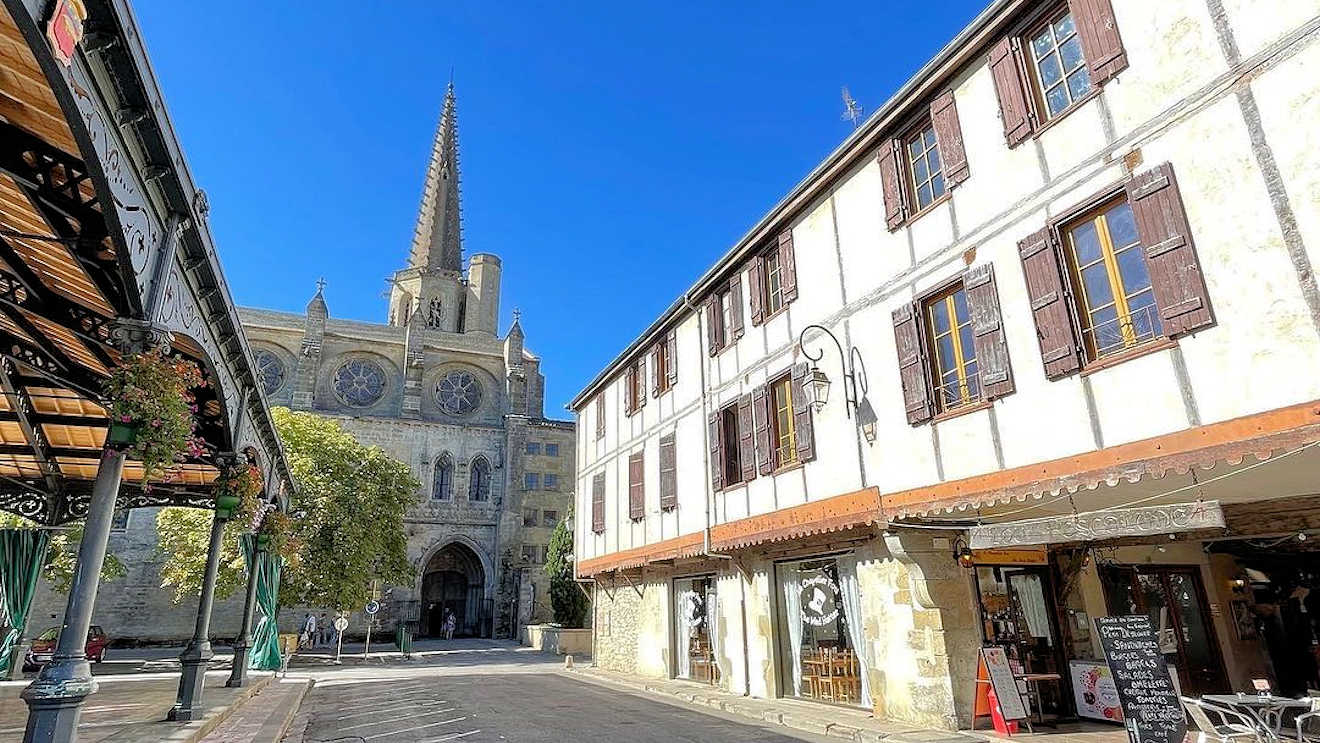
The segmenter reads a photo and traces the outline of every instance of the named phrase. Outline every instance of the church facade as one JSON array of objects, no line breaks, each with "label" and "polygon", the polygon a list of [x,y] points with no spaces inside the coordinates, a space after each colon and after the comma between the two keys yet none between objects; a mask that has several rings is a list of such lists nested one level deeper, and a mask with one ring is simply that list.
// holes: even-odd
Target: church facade
[{"label": "church facade", "polygon": [[438,634],[446,610],[456,615],[456,635],[511,636],[522,623],[550,619],[548,588],[543,569],[550,532],[568,513],[572,492],[575,441],[573,423],[546,419],[543,410],[544,382],[539,359],[527,350],[516,311],[507,333],[499,335],[501,261],[496,255],[476,253],[463,262],[455,97],[450,85],[426,175],[419,217],[408,263],[392,277],[387,322],[380,324],[332,318],[321,284],[303,314],[244,308],[240,313],[269,402],[334,418],[363,444],[377,446],[409,465],[422,485],[419,501],[406,517],[410,554],[417,571],[414,585],[385,587],[381,623],[412,622],[420,636]]}]

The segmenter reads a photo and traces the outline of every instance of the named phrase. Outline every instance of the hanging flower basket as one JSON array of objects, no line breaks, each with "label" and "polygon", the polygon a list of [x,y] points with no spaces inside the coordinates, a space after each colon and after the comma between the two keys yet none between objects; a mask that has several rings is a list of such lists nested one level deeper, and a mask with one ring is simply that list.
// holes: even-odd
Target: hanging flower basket
[{"label": "hanging flower basket", "polygon": [[259,526],[263,513],[259,497],[262,487],[261,472],[251,463],[244,463],[228,469],[213,484],[217,512],[248,524],[249,530],[254,530]]},{"label": "hanging flower basket", "polygon": [[263,544],[267,550],[282,557],[287,564],[297,564],[301,542],[292,534],[292,521],[288,514],[276,509],[266,514],[257,533],[258,543]]},{"label": "hanging flower basket", "polygon": [[110,429],[107,433],[107,445],[142,463],[145,484],[166,473],[171,466],[189,456],[199,456],[203,451],[202,443],[195,434],[196,401],[191,391],[206,384],[196,364],[181,358],[167,356],[160,349],[126,356],[105,381],[102,389],[110,419]]}]

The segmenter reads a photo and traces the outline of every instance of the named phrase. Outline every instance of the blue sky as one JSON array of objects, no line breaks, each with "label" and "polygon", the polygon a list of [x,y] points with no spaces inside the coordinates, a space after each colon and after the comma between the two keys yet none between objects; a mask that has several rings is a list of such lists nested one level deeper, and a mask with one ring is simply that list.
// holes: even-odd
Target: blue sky
[{"label": "blue sky", "polygon": [[851,130],[841,118],[840,86],[847,85],[869,113],[978,13],[987,0],[949,0],[939,3],[841,2],[808,9],[811,3],[658,3],[324,2],[312,4],[243,0],[209,3],[138,0],[135,5],[153,63],[195,176],[210,198],[210,218],[233,295],[240,304],[300,312],[323,275],[330,312],[334,317],[384,321],[386,278],[407,260],[430,143],[451,67],[457,87],[465,251],[498,253],[504,264],[501,333],[519,306],[530,348],[543,358],[547,415],[566,418],[563,405]]}]

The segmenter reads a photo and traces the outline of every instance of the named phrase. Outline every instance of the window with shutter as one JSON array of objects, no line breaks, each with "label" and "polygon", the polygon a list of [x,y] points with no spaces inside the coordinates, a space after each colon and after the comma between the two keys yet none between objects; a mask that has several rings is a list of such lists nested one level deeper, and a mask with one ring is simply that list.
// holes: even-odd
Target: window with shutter
[{"label": "window with shutter", "polygon": [[1029,104],[1026,82],[1023,78],[1023,58],[1020,40],[1015,36],[1003,38],[991,48],[988,61],[999,104],[1001,121],[1008,146],[1014,147],[1030,136],[1034,129],[1034,114]]},{"label": "window with shutter", "polygon": [[636,396],[638,385],[636,365],[630,365],[625,369],[624,378],[624,412],[626,416],[630,416],[635,412],[637,407]]},{"label": "window with shutter", "polygon": [[792,385],[791,394],[792,414],[794,422],[794,434],[796,450],[796,458],[798,462],[806,463],[815,460],[814,428],[813,413],[806,394],[805,386],[808,373],[808,366],[805,362],[794,365],[791,371],[791,379]]},{"label": "window with shutter", "polygon": [[643,355],[636,360],[635,365],[636,370],[634,376],[635,385],[634,394],[634,412],[639,410],[647,404],[647,395],[643,386],[643,381],[646,377],[646,356]]},{"label": "window with shutter", "polygon": [[769,422],[771,443],[771,454],[775,470],[798,462],[797,434],[793,395],[793,380],[791,372],[767,384],[767,393],[770,416]]},{"label": "window with shutter", "polygon": [[1149,271],[1155,301],[1159,308],[1159,321],[1166,335],[1171,337],[1198,330],[1213,324],[1214,320],[1206,287],[1172,164],[1165,163],[1149,171],[1137,175],[1127,184],[1126,193],[1133,212]]},{"label": "window with shutter", "polygon": [[1079,336],[1069,309],[1068,292],[1060,266],[1058,243],[1051,228],[1047,227],[1021,240],[1018,244],[1031,309],[1036,328],[1045,374],[1048,379],[1057,379],[1080,369]]},{"label": "window with shutter", "polygon": [[938,155],[942,168],[944,178],[950,188],[959,184],[969,177],[970,171],[953,92],[945,91],[930,104],[930,117],[938,147]]},{"label": "window with shutter", "polygon": [[775,467],[772,455],[773,447],[771,421],[771,409],[766,385],[760,385],[753,390],[752,397],[752,407],[755,420],[754,427],[755,456],[760,474],[767,475],[772,473]]},{"label": "window with shutter", "polygon": [[603,394],[597,398],[595,405],[595,421],[596,425],[595,434],[597,440],[603,439],[605,435],[605,430],[606,426],[604,397]]},{"label": "window with shutter", "polygon": [[651,384],[651,395],[657,397],[663,392],[666,387],[668,378],[667,374],[664,369],[662,357],[664,345],[663,341],[654,345],[649,354],[650,358],[651,374],[650,378]]},{"label": "window with shutter", "polygon": [[743,337],[745,328],[742,304],[741,280],[740,273],[736,273],[729,279],[728,290],[725,295],[725,309],[727,321],[726,327],[728,331],[724,340],[725,347],[734,344]]},{"label": "window with shutter", "polygon": [[882,182],[882,190],[886,223],[890,231],[896,230],[904,224],[908,212],[906,190],[901,179],[904,146],[901,140],[896,139],[888,142],[877,156]]},{"label": "window with shutter", "polygon": [[968,270],[963,277],[970,312],[974,349],[980,372],[980,386],[983,395],[987,400],[1002,397],[1015,391],[1008,350],[1005,338],[995,278],[992,264],[984,264]]},{"label": "window with shutter", "polygon": [[919,313],[914,305],[905,305],[892,313],[899,370],[905,410],[908,422],[914,426],[932,418],[933,410],[926,371],[927,367],[925,350],[921,340]]},{"label": "window with shutter", "polygon": [[715,292],[708,298],[706,307],[707,313],[707,329],[708,351],[711,357],[717,356],[724,345],[723,339],[725,324],[723,318],[723,309],[725,302],[722,298],[727,293]]},{"label": "window with shutter", "polygon": [[604,532],[605,528],[605,474],[602,470],[593,477],[592,486],[592,532],[599,534]]},{"label": "window with shutter", "polygon": [[659,491],[660,507],[662,511],[674,510],[677,505],[676,480],[676,439],[675,434],[671,433],[661,437],[659,444]]},{"label": "window with shutter", "polygon": [[716,458],[721,465],[721,475],[722,489],[743,483],[744,479],[742,460],[742,440],[739,416],[739,401],[735,401],[721,409],[717,414],[718,439],[719,451]]},{"label": "window with shutter", "polygon": [[639,451],[631,455],[628,460],[629,472],[629,518],[634,521],[643,519],[645,515],[644,464],[644,452]]},{"label": "window with shutter", "polygon": [[766,316],[765,299],[765,271],[762,257],[758,255],[751,259],[748,270],[749,291],[751,322],[753,326],[758,326],[763,323]]},{"label": "window with shutter", "polygon": [[1069,0],[1069,7],[1075,22],[1091,80],[1096,85],[1102,84],[1126,68],[1128,63],[1113,10],[1111,0]]},{"label": "window with shutter", "polygon": [[743,394],[737,402],[738,448],[741,481],[746,482],[753,480],[756,476],[756,456],[754,440],[754,427],[751,394]]},{"label": "window with shutter", "polygon": [[787,305],[795,300],[798,294],[795,255],[793,241],[792,229],[788,228],[781,232],[778,238],[778,257],[780,269],[780,288],[783,304]]},{"label": "window with shutter", "polygon": [[947,412],[982,400],[981,370],[975,342],[967,289],[961,280],[917,302],[922,309],[925,335],[929,347],[928,354],[936,412]]},{"label": "window with shutter", "polygon": [[667,382],[668,388],[672,388],[677,382],[678,377],[677,356],[677,333],[676,329],[671,329],[665,341],[666,369]]},{"label": "window with shutter", "polygon": [[716,411],[709,414],[708,421],[709,463],[712,488],[712,492],[718,492],[724,488],[723,474],[725,470],[725,464],[723,459],[724,449],[722,438],[723,424],[723,411]]}]

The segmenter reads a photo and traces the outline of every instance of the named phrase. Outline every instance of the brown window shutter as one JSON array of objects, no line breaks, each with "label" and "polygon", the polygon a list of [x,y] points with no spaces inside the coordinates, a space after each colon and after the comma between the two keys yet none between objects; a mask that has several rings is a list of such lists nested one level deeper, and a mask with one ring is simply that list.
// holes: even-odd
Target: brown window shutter
[{"label": "brown window shutter", "polygon": [[881,175],[885,217],[888,230],[893,231],[901,227],[908,216],[907,191],[903,184],[904,168],[902,164],[902,153],[903,145],[900,140],[894,139],[882,146],[878,159]]},{"label": "brown window shutter", "polygon": [[635,521],[644,518],[645,514],[644,469],[644,453],[640,451],[631,455],[628,460],[629,472],[629,518]]},{"label": "brown window shutter", "polygon": [[638,393],[634,402],[634,413],[646,405],[647,397],[642,386],[643,382],[646,377],[646,356],[644,355],[636,360],[636,370],[635,374],[638,381],[637,388]]},{"label": "brown window shutter", "polygon": [[1015,391],[1008,351],[1004,335],[1002,319],[992,264],[985,264],[968,270],[964,276],[964,286],[970,315],[974,347],[982,393],[986,400],[1001,397]]},{"label": "brown window shutter", "polygon": [[671,388],[676,384],[678,377],[676,329],[670,331],[665,340],[667,351],[668,363],[667,370],[668,384]]},{"label": "brown window shutter", "polygon": [[743,315],[740,273],[735,273],[729,281],[730,321],[723,338],[723,345],[728,346],[743,337],[745,324]]},{"label": "brown window shutter", "polygon": [[651,372],[650,376],[651,388],[651,395],[658,397],[660,394],[660,342],[653,346],[649,355],[650,359]]},{"label": "brown window shutter", "polygon": [[1047,227],[1018,242],[1030,304],[1035,322],[1046,377],[1054,380],[1078,370],[1081,364],[1080,339],[1074,322],[1069,293],[1062,272],[1057,240],[1052,229]]},{"label": "brown window shutter", "polygon": [[790,227],[779,234],[778,245],[780,268],[781,291],[783,303],[787,304],[795,300],[798,294],[795,265],[795,256],[792,231]]},{"label": "brown window shutter", "polygon": [[904,305],[892,313],[901,385],[907,419],[911,425],[922,424],[933,416],[933,407],[927,370],[926,351],[921,339],[920,322],[920,310],[914,305]]},{"label": "brown window shutter", "polygon": [[1209,326],[1214,320],[1206,287],[1172,165],[1166,162],[1149,171],[1136,175],[1127,183],[1127,194],[1142,242],[1156,302],[1165,335],[1172,337]]},{"label": "brown window shutter", "polygon": [[723,336],[722,319],[718,292],[710,296],[706,304],[707,314],[707,328],[708,350],[711,357],[717,356],[723,345]]},{"label": "brown window shutter", "polygon": [[759,326],[764,320],[765,291],[764,286],[764,265],[759,255],[752,258],[749,264],[748,274],[751,320],[752,326]]},{"label": "brown window shutter", "polygon": [[1034,127],[1033,116],[1028,100],[1026,82],[1024,78],[1019,40],[1015,37],[1005,37],[993,46],[989,54],[989,63],[998,100],[1005,136],[1009,147],[1015,146],[1030,136]]},{"label": "brown window shutter", "polygon": [[743,481],[747,482],[753,480],[756,476],[756,456],[754,434],[754,425],[752,407],[752,394],[744,394],[739,399],[737,405],[737,411],[739,438],[739,455]]},{"label": "brown window shutter", "polygon": [[595,407],[596,409],[596,439],[603,439],[605,432],[605,406],[603,396],[597,398]]},{"label": "brown window shutter", "polygon": [[676,480],[676,443],[675,434],[671,433],[661,437],[659,445],[659,493],[660,507],[662,511],[671,510],[677,507]]},{"label": "brown window shutter", "polygon": [[945,179],[950,187],[959,184],[968,178],[970,171],[953,93],[951,90],[943,93],[931,103],[930,114],[939,149],[939,154]]},{"label": "brown window shutter", "polygon": [[724,485],[723,480],[724,467],[721,422],[721,413],[717,410],[708,416],[709,463],[711,474],[712,491],[717,492],[723,489]]},{"label": "brown window shutter", "polygon": [[636,405],[634,398],[636,367],[631,365],[626,368],[624,378],[624,411],[626,416],[631,416],[635,410]]},{"label": "brown window shutter", "polygon": [[592,529],[595,534],[603,533],[605,529],[605,474],[602,470],[593,477],[592,490]]},{"label": "brown window shutter", "polygon": [[760,385],[753,390],[752,397],[752,406],[755,419],[754,434],[756,460],[758,464],[760,474],[769,475],[774,471],[775,466],[772,455],[774,449],[771,434],[770,418],[771,412],[767,385]]},{"label": "brown window shutter", "polygon": [[794,428],[796,449],[798,461],[804,463],[814,460],[815,456],[814,435],[812,411],[805,392],[805,385],[809,366],[805,363],[798,363],[792,368],[791,379],[792,410],[794,418]]},{"label": "brown window shutter", "polygon": [[1128,63],[1110,0],[1069,0],[1068,4],[1075,23],[1093,85],[1099,86],[1126,68]]}]

